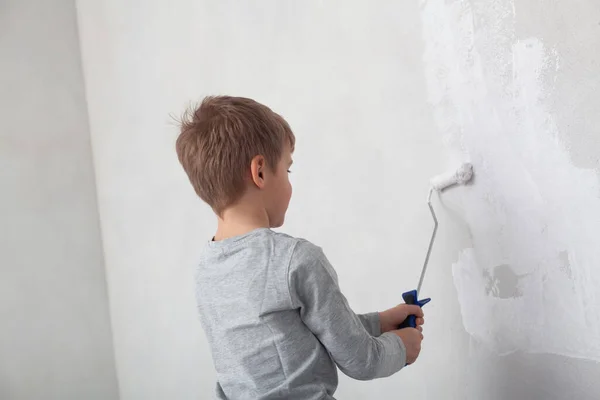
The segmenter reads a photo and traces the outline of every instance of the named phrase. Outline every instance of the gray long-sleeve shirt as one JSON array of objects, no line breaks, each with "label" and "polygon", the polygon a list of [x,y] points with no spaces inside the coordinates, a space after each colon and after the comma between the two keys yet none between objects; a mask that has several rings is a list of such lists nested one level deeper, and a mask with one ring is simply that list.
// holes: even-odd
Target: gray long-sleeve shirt
[{"label": "gray long-sleeve shirt", "polygon": [[392,333],[381,334],[378,313],[358,315],[353,312],[338,286],[337,275],[320,248],[307,241],[274,232],[268,229],[258,229],[244,235],[221,241],[210,242],[204,250],[196,275],[196,297],[202,325],[209,341],[217,374],[217,396],[221,399],[303,399],[331,399],[338,383],[336,365],[347,375],[355,379],[366,380],[390,376],[405,366],[405,348],[400,338]]}]

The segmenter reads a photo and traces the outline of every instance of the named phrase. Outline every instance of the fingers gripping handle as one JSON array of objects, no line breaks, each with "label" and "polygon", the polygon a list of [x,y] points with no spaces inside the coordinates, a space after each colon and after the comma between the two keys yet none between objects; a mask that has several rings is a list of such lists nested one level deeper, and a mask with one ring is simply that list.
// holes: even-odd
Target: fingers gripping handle
[{"label": "fingers gripping handle", "polygon": [[[417,290],[410,290],[412,291],[405,292],[402,296],[406,304],[410,304],[417,305],[420,307],[422,307],[426,304],[432,300],[429,298],[419,300]],[[406,320],[405,320],[400,324],[399,329],[407,328],[409,327],[416,328],[416,315],[409,315]]]}]

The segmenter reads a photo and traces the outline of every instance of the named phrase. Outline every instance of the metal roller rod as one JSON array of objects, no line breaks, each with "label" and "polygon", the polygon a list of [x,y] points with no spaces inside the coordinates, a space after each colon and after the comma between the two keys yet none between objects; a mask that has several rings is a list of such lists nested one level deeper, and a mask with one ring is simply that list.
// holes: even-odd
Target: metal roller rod
[{"label": "metal roller rod", "polygon": [[427,201],[432,217],[434,221],[434,227],[427,252],[417,288],[417,293],[420,293],[420,291],[424,278],[429,261],[432,250],[433,244],[434,243],[438,228],[438,221],[435,212],[431,203],[431,198],[434,190],[432,187],[429,192]]}]

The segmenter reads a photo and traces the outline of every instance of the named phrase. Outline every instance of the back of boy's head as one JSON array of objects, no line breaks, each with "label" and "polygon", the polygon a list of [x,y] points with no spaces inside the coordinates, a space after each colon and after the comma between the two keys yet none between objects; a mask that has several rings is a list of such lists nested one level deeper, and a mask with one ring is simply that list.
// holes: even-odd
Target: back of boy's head
[{"label": "back of boy's head", "polygon": [[224,96],[211,96],[205,98],[198,107],[189,109],[182,118],[181,131],[176,143],[176,149],[179,160],[198,196],[208,204],[219,215],[227,208],[236,203],[244,194],[250,174],[251,160],[258,155],[265,157],[266,165],[274,171],[282,155],[287,140],[293,150],[295,139],[294,134],[286,121],[268,107],[248,98]]}]

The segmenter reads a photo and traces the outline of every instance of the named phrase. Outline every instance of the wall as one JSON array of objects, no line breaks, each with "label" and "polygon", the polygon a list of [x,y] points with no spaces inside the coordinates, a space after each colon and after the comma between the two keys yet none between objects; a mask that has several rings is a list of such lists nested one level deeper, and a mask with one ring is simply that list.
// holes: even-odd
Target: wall
[{"label": "wall", "polygon": [[74,2],[66,0],[50,2],[15,0],[0,2],[0,196],[0,320],[0,398],[4,400],[56,399],[61,400],[92,399],[105,400],[116,399],[118,395],[108,311],[106,285],[98,220],[86,105],[80,59]]},{"label": "wall", "polygon": [[194,311],[192,272],[201,245],[214,231],[214,216],[195,196],[173,153],[176,125],[169,114],[179,114],[189,102],[208,94],[226,93],[254,97],[286,116],[299,138],[292,178],[295,190],[285,231],[320,243],[339,272],[342,287],[357,312],[382,309],[400,302],[400,293],[416,285],[432,225],[425,201],[429,178],[467,157],[475,163],[478,174],[474,185],[449,192],[435,202],[442,224],[423,290],[435,300],[427,306],[426,342],[419,363],[390,379],[360,383],[341,377],[338,398],[519,399],[597,398],[600,387],[594,378],[600,371],[597,349],[598,311],[595,235],[598,179],[597,88],[598,9],[595,0],[576,1],[560,6],[551,1],[509,0],[481,2],[432,0],[417,2],[266,1],[249,4],[232,1],[125,2],[80,0],[78,6],[114,335],[122,399],[210,398],[215,380],[210,355]]},{"label": "wall", "polygon": [[[445,128],[448,140],[476,163],[479,179],[464,199],[469,208],[466,217],[473,239],[472,248],[463,250],[453,269],[466,329],[472,335],[501,354],[518,350],[539,353],[550,353],[600,361],[600,298],[597,294],[600,283],[600,249],[593,245],[600,220],[599,182],[600,138],[593,123],[600,100],[596,90],[599,84],[597,58],[590,49],[600,46],[598,14],[587,18],[587,2],[563,5],[505,1],[490,2],[494,6],[456,2],[447,3],[431,1],[424,7],[425,59],[430,93],[440,130]],[[574,328],[579,332],[576,338],[571,335]],[[524,18],[520,15],[546,17]],[[556,28],[566,30],[556,35]]]}]

